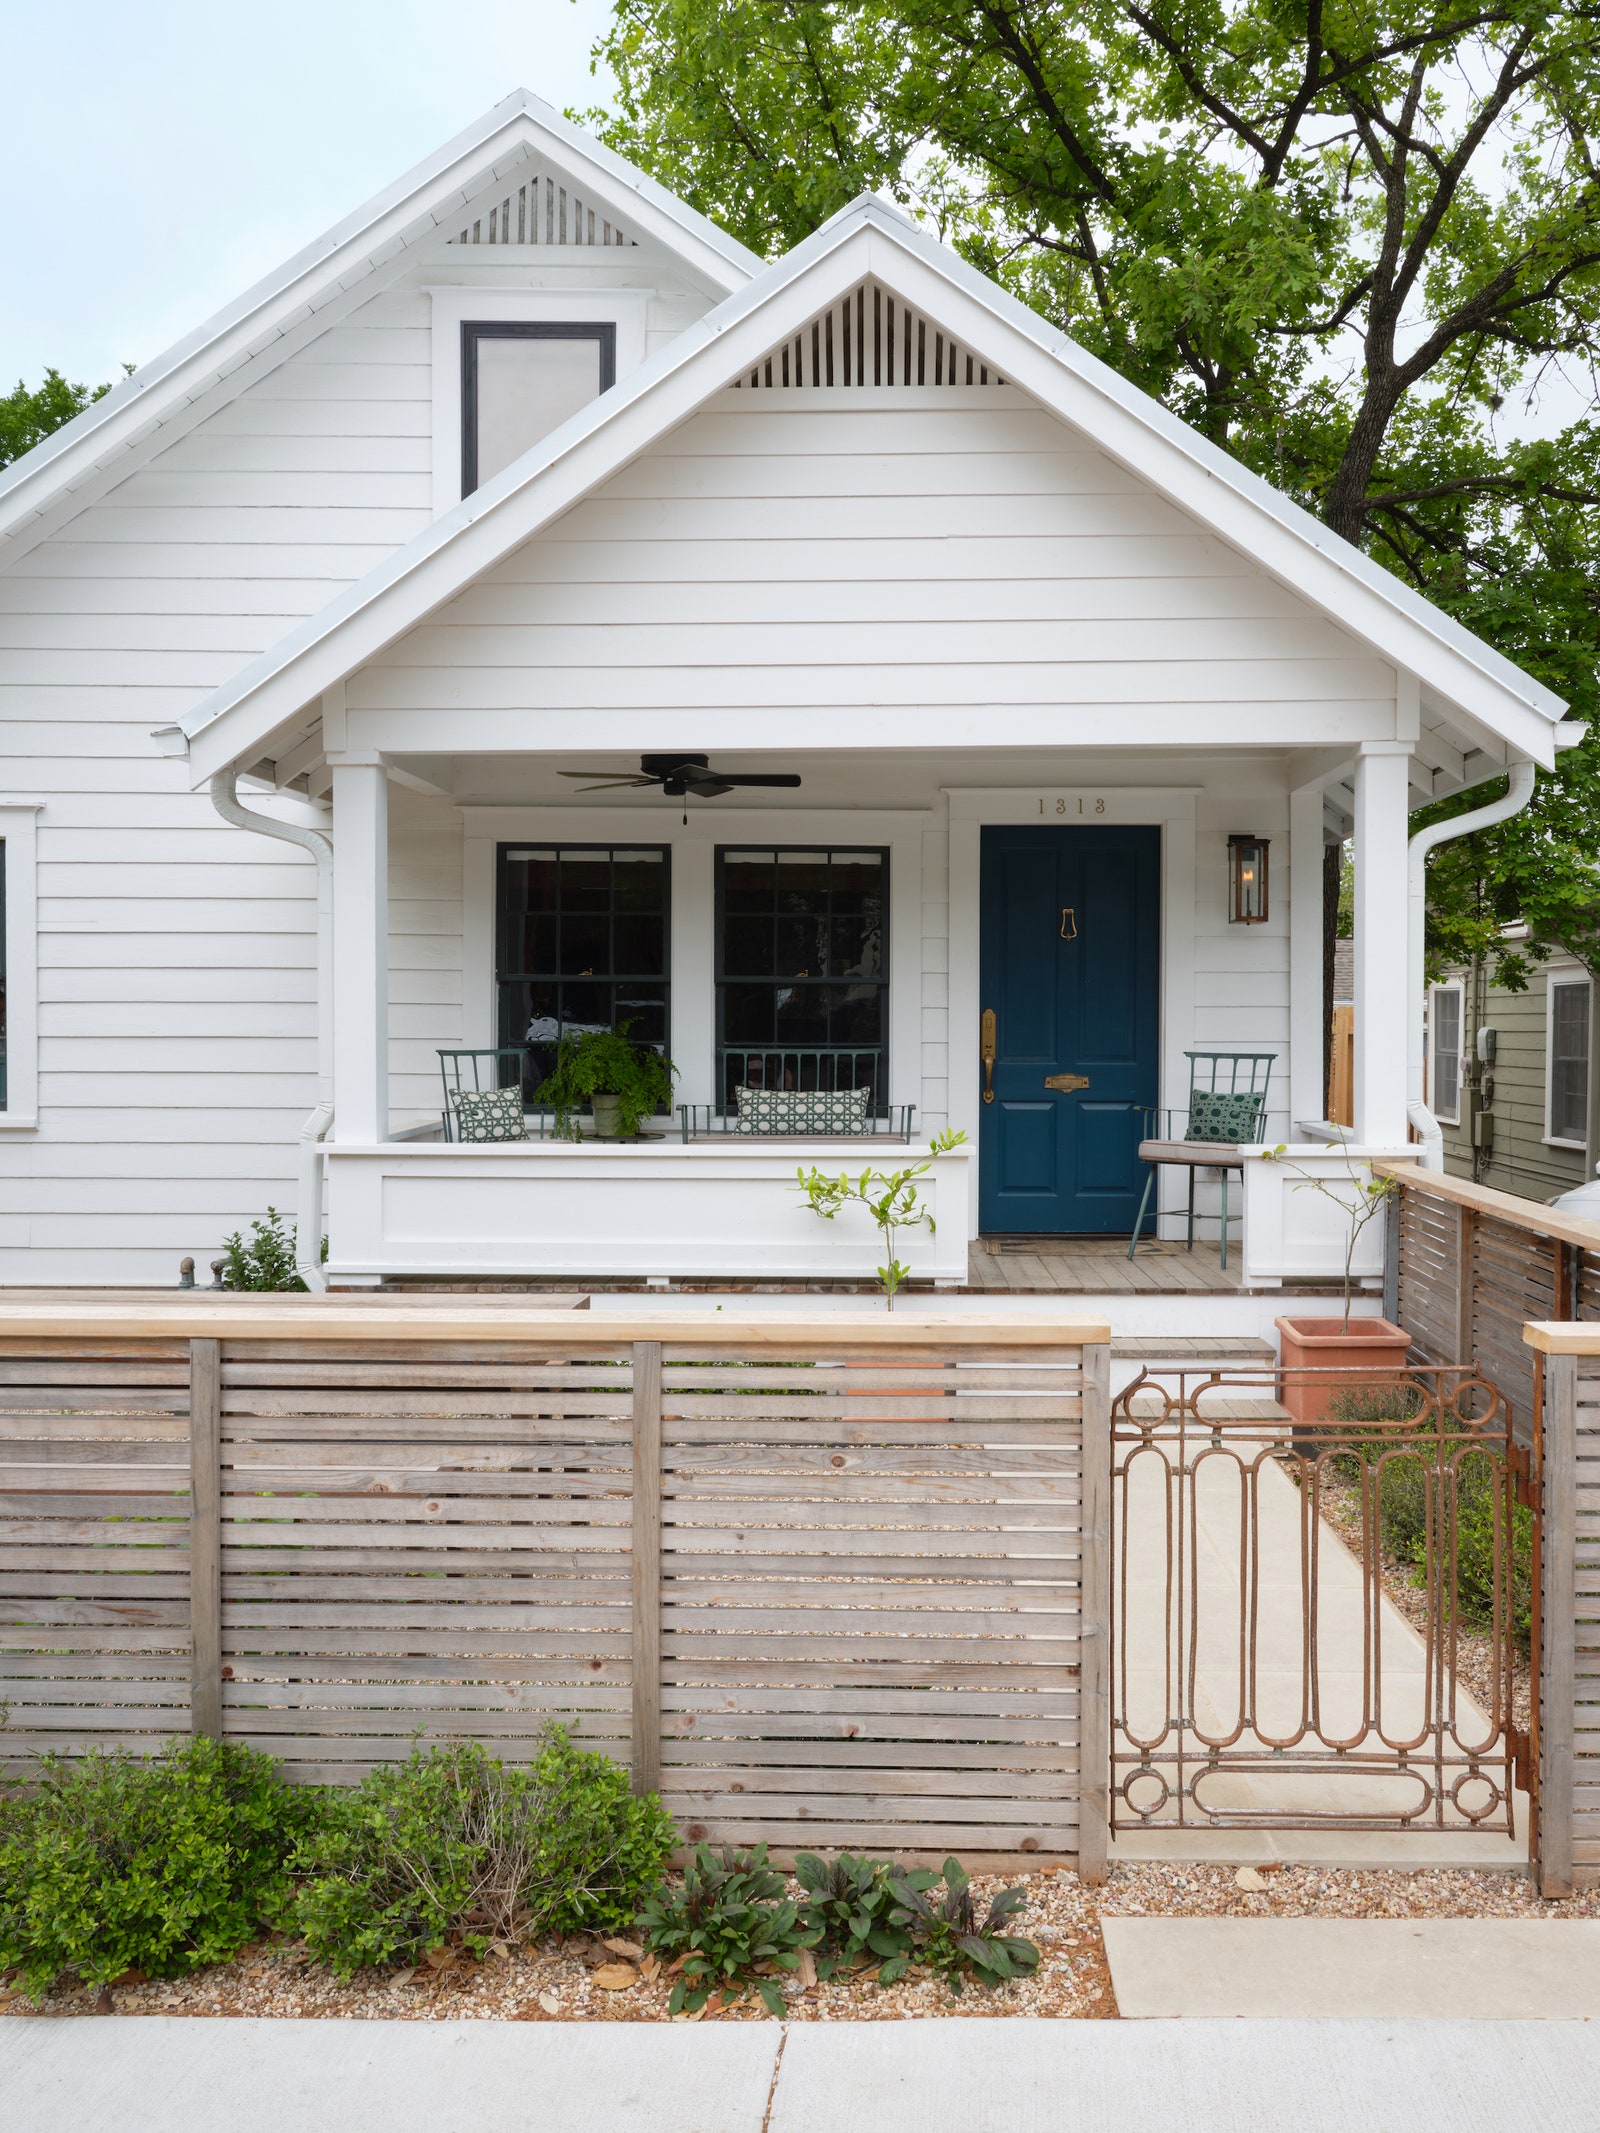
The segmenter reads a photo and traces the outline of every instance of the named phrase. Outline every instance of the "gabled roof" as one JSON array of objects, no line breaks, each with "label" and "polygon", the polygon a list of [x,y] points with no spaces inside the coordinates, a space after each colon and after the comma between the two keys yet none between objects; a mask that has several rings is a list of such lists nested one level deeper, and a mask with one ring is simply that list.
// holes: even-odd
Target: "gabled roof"
[{"label": "gabled roof", "polygon": [[593,199],[610,204],[637,235],[664,243],[712,293],[741,288],[763,265],[759,257],[528,91],[519,88],[449,142],[0,473],[0,568],[10,559],[7,549],[66,497],[77,508],[95,494],[125,454],[211,394],[226,379],[242,387],[245,367],[278,361],[373,293],[385,270],[400,271],[416,246],[439,242],[458,229],[466,211],[536,157],[580,178]]},{"label": "gabled roof", "polygon": [[1002,373],[1223,539],[1419,681],[1428,703],[1462,712],[1517,753],[1552,762],[1563,701],[986,278],[884,201],[865,195],[723,302],[620,384],[592,403],[201,702],[183,723],[197,783],[228,762],[251,759],[276,729],[519,547],[868,274],[943,324]]}]

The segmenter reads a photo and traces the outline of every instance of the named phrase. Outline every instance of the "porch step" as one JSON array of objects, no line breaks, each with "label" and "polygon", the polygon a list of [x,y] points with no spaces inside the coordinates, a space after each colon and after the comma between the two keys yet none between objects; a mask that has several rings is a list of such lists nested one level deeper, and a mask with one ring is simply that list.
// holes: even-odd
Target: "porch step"
[{"label": "porch step", "polygon": [[1264,1338],[1244,1335],[1167,1336],[1141,1335],[1112,1337],[1111,1355],[1114,1360],[1177,1365],[1238,1364],[1272,1367],[1278,1359],[1273,1344]]},{"label": "porch step", "polygon": [[[1202,1394],[1198,1414],[1199,1424],[1227,1422],[1258,1422],[1279,1423],[1293,1420],[1288,1409],[1268,1395],[1228,1394],[1219,1391],[1208,1397]],[[1127,1403],[1128,1413],[1136,1420],[1160,1418],[1168,1411],[1166,1401],[1161,1390],[1152,1389],[1133,1393]]]}]

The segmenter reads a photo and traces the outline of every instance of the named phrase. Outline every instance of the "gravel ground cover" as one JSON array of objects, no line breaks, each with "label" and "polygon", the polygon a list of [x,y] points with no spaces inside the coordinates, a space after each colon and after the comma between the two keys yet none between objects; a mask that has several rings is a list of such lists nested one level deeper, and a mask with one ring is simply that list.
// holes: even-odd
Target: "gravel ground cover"
[{"label": "gravel ground cover", "polygon": [[[1070,1872],[1021,1875],[1030,1903],[1019,1925],[1042,1949],[1038,1973],[990,1992],[971,1985],[958,2000],[939,1982],[915,1977],[882,1989],[868,1972],[820,1984],[802,1974],[786,1992],[792,2021],[848,2021],[1027,2016],[1102,2018],[1117,2014],[1099,1926],[1101,1915],[1400,1918],[1481,1917],[1549,1918],[1600,1917],[1600,1888],[1561,1903],[1541,1902],[1524,1876],[1463,1871],[1368,1871],[1273,1864],[1251,1867],[1151,1864],[1117,1866],[1104,1889],[1086,1890]],[[68,1989],[35,2003],[11,1982],[0,1984],[0,2014],[326,2017],[334,2019],[666,2021],[670,1981],[633,1942],[576,1940],[529,1949],[495,1948],[480,1962],[459,1950],[440,1950],[417,1968],[366,1973],[344,1987],[290,1941],[264,1942],[183,1981],[145,1981],[134,1976],[100,1992]],[[712,2006],[685,2021],[770,2020],[754,1995],[724,2011]],[[974,1890],[984,1901],[1001,1880],[974,1876]]]}]

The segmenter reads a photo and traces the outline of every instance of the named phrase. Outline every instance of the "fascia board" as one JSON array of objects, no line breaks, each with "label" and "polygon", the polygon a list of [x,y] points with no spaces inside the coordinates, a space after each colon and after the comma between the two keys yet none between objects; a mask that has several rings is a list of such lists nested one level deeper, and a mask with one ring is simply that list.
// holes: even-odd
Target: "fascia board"
[{"label": "fascia board", "polygon": [[758,257],[525,91],[519,91],[127,379],[0,474],[0,542],[39,517],[62,490],[92,477],[114,454],[137,443],[237,370],[274,348],[287,355],[295,330],[313,325],[336,297],[358,297],[381,267],[396,265],[415,245],[448,233],[453,221],[536,156],[573,172],[644,235],[664,245],[721,291],[740,289],[762,268]]},{"label": "fascia board", "polygon": [[[873,202],[878,250],[873,271],[910,300],[939,311],[1021,385],[1093,436],[1118,458],[1329,614],[1409,670],[1428,677],[1453,702],[1475,713],[1520,747],[1531,734],[1545,750],[1553,744],[1540,728],[1557,722],[1568,705],[1559,697],[1167,410],[896,213]],[[978,327],[948,316],[952,290],[997,324],[1017,335],[1042,359],[1024,380],[1019,364]],[[1506,730],[1507,697],[1534,714],[1539,724]],[[907,272],[918,267],[926,279],[908,283]]]},{"label": "fascia board", "polygon": [[1088,435],[1201,523],[1516,749],[1549,766],[1562,702],[1470,635],[1418,599],[1396,600],[1405,590],[1344,542],[880,202],[855,202],[643,366],[611,407],[597,401],[206,700],[184,721],[197,780],[253,746],[327,687],[369,660],[688,415],[716,390],[868,272],[960,334],[1019,386]]},{"label": "fascia board", "polygon": [[181,723],[189,739],[190,775],[196,786],[250,749],[329,687],[373,658],[699,408],[708,398],[867,270],[867,232],[859,227],[839,235],[800,267],[793,254],[761,280],[679,335],[611,393],[587,407],[279,642],[205,699]]}]

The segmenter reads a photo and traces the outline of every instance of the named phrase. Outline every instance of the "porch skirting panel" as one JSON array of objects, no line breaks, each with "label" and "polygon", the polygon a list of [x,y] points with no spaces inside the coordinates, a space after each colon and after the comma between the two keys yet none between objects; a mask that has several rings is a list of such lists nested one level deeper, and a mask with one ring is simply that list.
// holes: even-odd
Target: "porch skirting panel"
[{"label": "porch skirting panel", "polygon": [[[856,1174],[868,1164],[891,1170],[923,1160],[925,1149],[838,1142],[752,1142],[731,1138],[724,1144],[556,1142],[477,1146],[425,1144],[332,1147],[327,1158],[330,1275],[597,1275],[871,1279],[886,1257],[881,1235],[861,1208],[846,1208],[831,1220],[813,1214],[796,1187],[801,1166]],[[897,1231],[894,1252],[916,1277],[962,1284],[967,1274],[969,1155],[960,1150],[934,1158],[919,1192],[937,1227]]]}]

